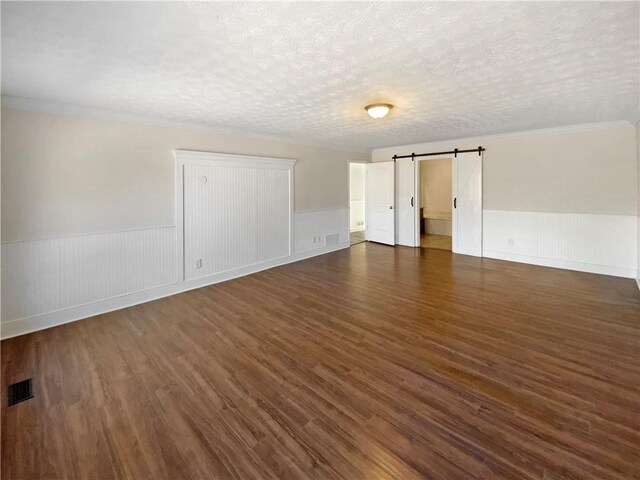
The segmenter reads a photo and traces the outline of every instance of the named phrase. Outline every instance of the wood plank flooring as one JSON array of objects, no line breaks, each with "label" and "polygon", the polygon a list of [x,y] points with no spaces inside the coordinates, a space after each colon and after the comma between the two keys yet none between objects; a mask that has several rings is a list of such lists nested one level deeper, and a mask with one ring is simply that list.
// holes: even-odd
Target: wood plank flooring
[{"label": "wood plank flooring", "polygon": [[[2,479],[332,479],[568,479],[599,480],[640,478],[640,291],[631,280],[462,256],[439,250],[397,248],[365,243],[347,249],[220,284],[2,342]],[[7,408],[6,385],[33,376],[35,398]]]},{"label": "wood plank flooring", "polygon": [[362,242],[366,241],[366,238],[365,231],[364,230],[360,231],[350,232],[350,245],[352,246]]},{"label": "wood plank flooring", "polygon": [[424,234],[420,236],[420,248],[428,248],[452,251],[452,237],[450,236],[430,234]]}]

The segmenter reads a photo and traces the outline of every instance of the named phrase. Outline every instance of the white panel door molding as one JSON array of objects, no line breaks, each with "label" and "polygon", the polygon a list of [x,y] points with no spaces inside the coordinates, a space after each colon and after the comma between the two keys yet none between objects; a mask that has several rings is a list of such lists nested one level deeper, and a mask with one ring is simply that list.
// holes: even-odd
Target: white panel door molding
[{"label": "white panel door molding", "polygon": [[395,173],[394,162],[379,162],[366,165],[366,218],[365,222],[366,226],[366,240],[392,245],[395,245],[395,216],[394,212],[395,196]]},{"label": "white panel door molding", "polygon": [[178,237],[182,253],[179,269],[186,281],[231,271],[289,256],[292,252],[293,182],[293,170],[294,160],[186,151],[176,151],[177,167],[177,197]]},{"label": "white panel door molding", "polygon": [[397,159],[396,166],[396,244],[413,247],[415,246],[416,228],[415,185],[416,181],[415,168],[415,161],[409,157],[405,159]]},{"label": "white panel door molding", "polygon": [[453,160],[452,183],[452,192],[454,203],[452,213],[452,252],[482,257],[482,155],[477,153],[469,153],[458,153]]}]

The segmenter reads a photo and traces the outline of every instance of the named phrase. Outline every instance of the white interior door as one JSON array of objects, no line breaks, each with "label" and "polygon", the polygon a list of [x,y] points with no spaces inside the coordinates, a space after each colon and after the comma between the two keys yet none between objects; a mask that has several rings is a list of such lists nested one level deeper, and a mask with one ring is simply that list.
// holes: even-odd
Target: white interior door
[{"label": "white interior door", "polygon": [[410,158],[396,159],[396,244],[413,247],[416,246],[415,241],[416,218],[415,213],[415,161]]},{"label": "white interior door", "polygon": [[371,163],[366,165],[366,198],[365,202],[366,210],[366,240],[392,245],[395,245],[395,223],[394,206],[395,188],[394,162],[379,162],[377,163]]},{"label": "white interior door", "polygon": [[459,154],[453,159],[452,190],[454,205],[452,219],[452,252],[482,257],[482,155],[473,152]]}]

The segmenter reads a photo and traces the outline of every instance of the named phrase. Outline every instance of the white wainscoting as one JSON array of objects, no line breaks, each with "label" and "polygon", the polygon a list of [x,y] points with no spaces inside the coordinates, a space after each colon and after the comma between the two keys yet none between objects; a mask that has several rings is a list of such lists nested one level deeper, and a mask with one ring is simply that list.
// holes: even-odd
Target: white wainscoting
[{"label": "white wainscoting", "polygon": [[177,230],[174,226],[151,229],[2,244],[2,311],[1,338],[7,338],[89,317],[249,274],[270,268],[348,247],[348,228],[349,210],[345,208],[294,213],[294,239],[295,251],[289,255],[182,282],[178,275]]},{"label": "white wainscoting", "polygon": [[176,150],[176,186],[178,251],[185,253],[179,259],[185,261],[178,268],[181,280],[195,280],[260,265],[291,256],[293,241],[293,168],[296,160],[289,159],[182,150]]},{"label": "white wainscoting", "polygon": [[636,216],[555,213],[483,210],[483,256],[488,257],[533,264],[632,278],[635,278],[637,266],[637,221]]},{"label": "white wainscoting", "polygon": [[285,169],[222,167],[215,165],[184,165],[184,239],[185,279],[192,279],[289,256],[291,248],[291,224],[290,170]]},{"label": "white wainscoting", "polygon": [[296,212],[294,216],[294,252],[300,253],[331,246],[338,245],[342,248],[349,246],[349,209],[335,209],[319,210]]},{"label": "white wainscoting", "polygon": [[2,322],[13,321],[150,289],[176,282],[176,230],[174,226],[150,229],[2,244]]},{"label": "white wainscoting", "polygon": [[[266,261],[188,281],[180,281],[177,269],[177,231],[173,226],[150,229],[2,244],[2,339],[92,316],[233,278],[344,248],[349,247],[349,208],[298,212],[294,214],[294,252],[286,257]],[[514,261],[632,278],[636,276],[637,255],[636,244],[638,223],[636,217],[625,216],[565,214],[484,210],[484,256]]]}]

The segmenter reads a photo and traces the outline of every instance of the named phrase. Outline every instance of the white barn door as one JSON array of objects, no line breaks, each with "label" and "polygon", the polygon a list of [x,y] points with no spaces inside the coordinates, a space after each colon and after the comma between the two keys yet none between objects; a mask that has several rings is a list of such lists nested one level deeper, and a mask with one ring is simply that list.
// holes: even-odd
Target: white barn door
[{"label": "white barn door", "polygon": [[396,244],[413,247],[415,246],[416,232],[415,181],[415,162],[410,158],[396,159]]},{"label": "white barn door", "polygon": [[482,155],[472,151],[472,153],[459,153],[453,160],[452,183],[453,204],[452,215],[452,230],[453,235],[452,248],[453,252],[481,257],[482,253]]},{"label": "white barn door", "polygon": [[394,211],[395,187],[394,162],[379,162],[366,165],[366,198],[365,202],[366,210],[366,240],[392,245],[395,245],[395,218]]}]

